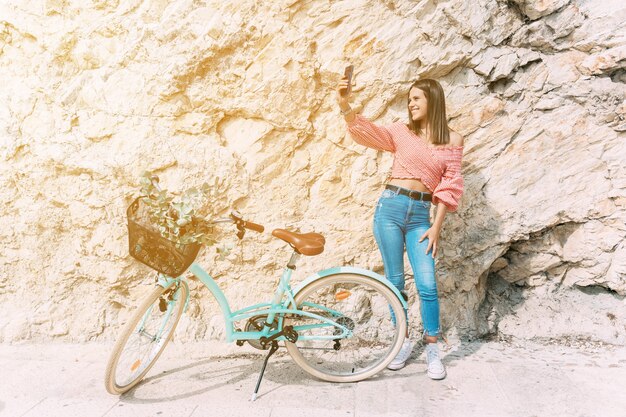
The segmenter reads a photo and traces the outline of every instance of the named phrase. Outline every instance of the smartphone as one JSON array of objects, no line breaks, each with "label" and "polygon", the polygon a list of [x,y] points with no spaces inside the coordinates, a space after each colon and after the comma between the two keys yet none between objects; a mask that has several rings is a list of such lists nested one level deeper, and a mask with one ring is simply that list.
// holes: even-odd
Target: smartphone
[{"label": "smartphone", "polygon": [[345,97],[346,96],[350,95],[352,86],[352,82],[353,70],[354,69],[353,65],[349,65],[345,67],[344,74],[344,78],[347,78],[348,82],[347,87],[347,89],[341,91],[341,95]]}]

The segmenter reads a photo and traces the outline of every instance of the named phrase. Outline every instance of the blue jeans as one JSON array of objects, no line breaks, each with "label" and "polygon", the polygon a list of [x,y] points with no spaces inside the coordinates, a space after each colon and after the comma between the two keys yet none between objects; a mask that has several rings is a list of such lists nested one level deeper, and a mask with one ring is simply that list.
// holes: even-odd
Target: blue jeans
[{"label": "blue jeans", "polygon": [[404,254],[405,246],[414,275],[414,279],[420,299],[420,309],[425,336],[438,336],[440,331],[439,316],[439,305],[434,262],[432,251],[426,254],[428,239],[418,242],[420,238],[430,227],[429,215],[431,203],[427,201],[416,200],[385,188],[380,198],[374,216],[373,230],[376,241],[382,256],[386,278],[401,291],[404,291]]}]

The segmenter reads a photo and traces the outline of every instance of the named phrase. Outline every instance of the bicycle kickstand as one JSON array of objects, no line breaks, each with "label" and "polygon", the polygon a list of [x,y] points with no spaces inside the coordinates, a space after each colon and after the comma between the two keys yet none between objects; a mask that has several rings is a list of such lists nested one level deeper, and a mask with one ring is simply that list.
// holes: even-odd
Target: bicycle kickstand
[{"label": "bicycle kickstand", "polygon": [[260,387],[261,381],[263,377],[269,358],[278,350],[278,342],[275,340],[273,340],[268,354],[265,359],[257,382],[255,390],[252,396],[251,401],[255,401],[256,400],[258,391]]}]

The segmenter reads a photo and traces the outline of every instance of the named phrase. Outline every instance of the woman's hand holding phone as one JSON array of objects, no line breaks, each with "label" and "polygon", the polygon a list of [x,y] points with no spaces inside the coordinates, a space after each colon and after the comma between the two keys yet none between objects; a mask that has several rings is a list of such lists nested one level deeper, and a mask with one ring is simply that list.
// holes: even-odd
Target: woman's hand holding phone
[{"label": "woman's hand holding phone", "polygon": [[352,84],[353,66],[349,64],[345,69],[344,73],[344,77],[339,81],[337,88],[337,102],[344,116],[351,116],[351,109],[349,101],[351,94]]},{"label": "woman's hand holding phone", "polygon": [[345,97],[349,97],[351,93],[352,85],[352,81],[353,69],[354,69],[353,65],[349,65],[345,68],[344,73],[344,75],[343,80],[344,78],[347,82],[346,88],[342,90],[340,90],[340,95]]}]

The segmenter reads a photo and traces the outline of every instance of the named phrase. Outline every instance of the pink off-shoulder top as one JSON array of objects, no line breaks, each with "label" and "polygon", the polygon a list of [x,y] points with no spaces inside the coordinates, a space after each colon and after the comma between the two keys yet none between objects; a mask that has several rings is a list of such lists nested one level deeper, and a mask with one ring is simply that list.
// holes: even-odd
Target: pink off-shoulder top
[{"label": "pink off-shoulder top", "polygon": [[430,146],[403,123],[397,122],[387,126],[380,126],[373,123],[361,115],[357,114],[354,120],[347,124],[349,133],[357,143],[374,149],[388,151],[394,153],[394,159],[391,173],[391,177],[418,179],[431,191],[433,204],[444,203],[448,211],[453,212],[457,210],[463,191],[463,179],[461,172],[463,146]]}]

